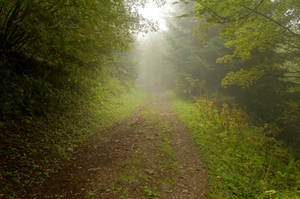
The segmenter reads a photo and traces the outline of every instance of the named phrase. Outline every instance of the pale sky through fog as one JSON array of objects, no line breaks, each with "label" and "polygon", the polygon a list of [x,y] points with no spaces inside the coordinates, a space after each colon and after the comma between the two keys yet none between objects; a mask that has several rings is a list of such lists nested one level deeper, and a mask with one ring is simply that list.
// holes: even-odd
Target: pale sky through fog
[{"label": "pale sky through fog", "polygon": [[161,31],[165,31],[168,29],[167,26],[166,22],[164,18],[168,13],[171,9],[171,8],[170,4],[166,3],[166,4],[160,7],[153,2],[151,1],[150,1],[143,7],[139,8],[139,11],[142,16],[158,24],[159,30]]}]

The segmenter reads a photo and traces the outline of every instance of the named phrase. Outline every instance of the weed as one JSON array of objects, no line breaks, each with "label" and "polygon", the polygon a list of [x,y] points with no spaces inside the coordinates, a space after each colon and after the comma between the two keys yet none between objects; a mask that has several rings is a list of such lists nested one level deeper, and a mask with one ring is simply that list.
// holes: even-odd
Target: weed
[{"label": "weed", "polygon": [[159,195],[153,190],[147,186],[144,186],[143,189],[143,191],[148,198],[149,199],[154,199],[159,197]]},{"label": "weed", "polygon": [[177,99],[175,99],[173,108],[179,113],[179,117],[188,128],[205,162],[208,168],[211,198],[230,198],[234,199],[245,198],[255,198],[259,199],[270,198],[276,199],[283,198],[297,199],[299,194],[300,170],[300,165],[287,150],[283,149],[282,145],[267,132],[277,130],[264,127],[251,126],[248,122],[248,118],[241,111],[234,109],[230,109],[225,105],[220,112],[213,104],[213,102],[206,99],[201,99],[193,104]]},{"label": "weed", "polygon": [[122,176],[124,177],[120,177],[120,180],[129,184],[133,184],[136,180],[135,176]]}]

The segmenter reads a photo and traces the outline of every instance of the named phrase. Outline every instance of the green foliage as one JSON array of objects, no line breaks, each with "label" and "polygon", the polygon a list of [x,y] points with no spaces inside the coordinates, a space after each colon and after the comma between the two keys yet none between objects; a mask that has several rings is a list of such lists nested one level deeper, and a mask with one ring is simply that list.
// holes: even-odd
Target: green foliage
[{"label": "green foliage", "polygon": [[[200,24],[198,28],[202,39],[205,32],[200,30],[203,28],[218,28],[220,37],[224,40],[224,47],[231,49],[233,50],[225,54],[221,54],[216,61],[218,63],[231,63],[236,66],[235,73],[232,72],[225,77],[223,85],[226,87],[230,85],[239,85],[243,87],[252,86],[262,77],[262,71],[269,71],[270,68],[277,68],[282,69],[286,62],[292,62],[296,63],[299,56],[300,39],[298,14],[300,9],[300,4],[294,0],[282,1],[272,1],[260,0],[252,1],[244,0],[240,1],[222,0],[215,0],[211,1],[203,0],[196,0],[194,8],[197,18],[201,20]],[[293,68],[287,68],[285,72],[289,72]],[[265,56],[265,60],[260,58]],[[281,74],[282,79],[285,77]]]},{"label": "green foliage", "polygon": [[273,136],[279,130],[267,124],[263,127],[259,127],[250,125],[247,118],[248,116],[240,110],[236,109],[231,109],[228,105],[224,105],[221,111],[216,108],[213,100],[205,99],[200,99],[195,103],[188,103],[184,101],[176,99],[173,107],[179,113],[179,117],[188,128],[208,168],[210,188],[210,198],[298,198],[299,194],[299,180],[300,172],[299,168],[300,164]]},{"label": "green foliage", "polygon": [[[97,0],[85,1],[41,1],[43,0],[31,1],[11,0],[7,1],[1,0],[0,4],[1,12],[0,22],[1,24],[1,29],[0,33],[1,37],[1,52],[14,51],[19,50],[28,53],[33,56],[42,58],[53,63],[79,62],[83,63],[98,61],[103,61],[102,56],[108,54],[113,50],[119,50],[126,49],[132,40],[132,33],[141,29],[141,25],[137,15],[121,0],[113,1],[101,1]],[[147,25],[144,22],[143,26]]]},{"label": "green foliage", "polygon": [[251,68],[249,71],[242,69],[237,72],[228,72],[222,81],[222,85],[225,89],[226,88],[231,85],[238,85],[242,87],[242,88],[246,88],[253,87],[253,83],[254,85],[257,81],[259,79],[263,76],[264,72],[263,70],[259,70],[258,68]]},{"label": "green foliage", "polygon": [[297,150],[299,129],[296,125],[288,125],[278,120],[285,112],[287,102],[293,101],[299,105],[299,68],[298,64],[299,60],[299,25],[298,21],[299,5],[294,0],[284,1],[266,1],[262,0],[252,1],[245,0],[241,1],[221,0],[197,0],[192,3],[193,7],[181,4],[176,13],[190,13],[189,16],[168,20],[169,32],[165,34],[170,48],[168,62],[174,71],[173,86],[178,94],[191,98],[198,96],[213,95],[217,97],[218,106],[222,106],[224,98],[229,105],[241,107],[251,115],[259,125],[265,122],[272,123],[280,129],[278,137]]},{"label": "green foliage", "polygon": [[[297,20],[300,6],[299,3],[294,0],[282,1],[272,1],[258,0],[254,1],[244,0],[240,1],[224,0],[215,0],[211,1],[205,0],[196,0],[195,5],[196,15],[210,25],[221,25],[221,35],[225,40],[225,47],[234,48],[234,52],[231,55],[230,59],[237,57],[245,60],[250,58],[254,50],[258,50],[262,52],[273,49],[284,43],[293,46],[299,46],[299,35],[297,31],[299,28],[299,24]],[[291,21],[296,22],[291,25]],[[292,51],[297,49],[292,47]]]},{"label": "green foliage", "polygon": [[185,95],[190,95],[194,93],[198,93],[196,92],[201,89],[200,86],[199,81],[198,79],[194,79],[190,74],[184,73],[179,73],[178,75],[177,73],[176,82],[175,80],[176,84],[177,90],[181,93]]},{"label": "green foliage", "polygon": [[133,34],[138,31],[144,31],[151,28],[151,24],[146,23],[132,7],[145,1],[101,0],[80,1],[52,0],[48,1],[40,0],[0,0],[0,104],[0,161],[4,163],[0,165],[0,195],[7,197],[23,197],[30,188],[43,183],[44,179],[57,169],[63,160],[68,159],[73,152],[85,139],[98,130],[107,126],[131,113],[142,102],[142,96],[131,89],[135,65],[131,56],[126,61],[124,57],[134,40]]},{"label": "green foliage", "polygon": [[154,191],[150,188],[146,186],[143,188],[143,191],[147,197],[149,199],[153,199],[158,198],[159,195],[154,192],[156,191]]},{"label": "green foliage", "polygon": [[3,122],[1,137],[1,147],[0,149],[1,161],[7,162],[1,166],[1,172],[2,186],[1,193],[10,194],[15,190],[20,197],[30,187],[42,184],[45,178],[59,168],[61,161],[69,158],[80,144],[86,140],[91,135],[132,113],[136,107],[142,104],[145,94],[134,90],[122,85],[123,83],[116,79],[110,79],[109,81],[103,82],[95,90],[99,93],[94,93],[94,96],[89,96],[81,97],[79,101],[74,101],[70,104],[71,98],[75,97],[73,93],[66,96],[67,92],[55,93],[58,98],[64,100],[59,105],[63,110],[53,108],[53,112],[46,112],[46,117],[33,114],[32,116],[25,116],[21,121],[15,120]]},{"label": "green foliage", "polygon": [[[186,6],[180,6],[175,14],[182,13],[187,13],[191,12],[191,16],[180,18],[172,18],[168,20],[169,31],[165,33],[166,40],[169,47],[165,57],[167,58],[166,62],[170,65],[169,70],[173,72],[173,82],[169,88],[176,89],[177,92],[187,96],[192,95],[203,95],[208,92],[214,91],[220,89],[220,82],[225,75],[230,69],[228,64],[217,64],[216,61],[219,55],[228,51],[227,49],[223,47],[223,41],[218,36],[218,30],[216,29],[195,31],[199,23],[195,19],[192,12],[192,8],[185,5]],[[201,35],[201,42],[196,36]],[[207,35],[201,34],[203,32],[209,33]]]}]

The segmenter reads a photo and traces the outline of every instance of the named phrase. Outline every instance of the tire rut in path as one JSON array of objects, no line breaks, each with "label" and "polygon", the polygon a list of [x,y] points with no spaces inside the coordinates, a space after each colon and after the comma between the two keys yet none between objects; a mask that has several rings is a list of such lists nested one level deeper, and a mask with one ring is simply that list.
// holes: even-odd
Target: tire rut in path
[{"label": "tire rut in path", "polygon": [[[204,199],[207,191],[207,179],[205,171],[196,149],[187,131],[171,110],[169,101],[166,95],[162,93],[154,93],[151,98],[149,105],[142,108],[129,118],[94,136],[90,140],[83,148],[82,146],[72,160],[65,164],[58,172],[50,177],[41,189],[33,190],[33,194],[27,198],[59,198],[74,199],[97,198],[106,199],[129,198],[144,199],[155,198],[178,199]],[[164,130],[160,126],[165,125],[171,127]],[[154,112],[150,115],[144,114],[150,111]]]},{"label": "tire rut in path", "polygon": [[167,97],[164,93],[155,93],[154,96],[155,102],[159,108],[160,112],[160,120],[168,122],[173,128],[174,134],[170,137],[172,145],[179,160],[180,173],[177,177],[177,185],[174,191],[168,198],[181,199],[185,198],[194,199],[198,199],[207,198],[205,195],[207,191],[208,187],[207,182],[207,177],[204,166],[197,152],[197,149],[189,135],[187,130],[179,120],[170,108],[170,103]]}]

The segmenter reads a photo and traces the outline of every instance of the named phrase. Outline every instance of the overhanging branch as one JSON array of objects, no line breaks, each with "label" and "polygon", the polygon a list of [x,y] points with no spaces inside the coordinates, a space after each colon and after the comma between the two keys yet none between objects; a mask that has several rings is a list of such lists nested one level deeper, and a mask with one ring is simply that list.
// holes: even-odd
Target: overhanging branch
[{"label": "overhanging branch", "polygon": [[258,9],[253,9],[246,6],[242,5],[242,7],[251,11],[263,17],[276,24],[290,33],[295,36],[296,36],[300,37],[300,34],[298,34],[294,32],[289,28],[283,25],[279,22],[275,20],[269,16],[265,14],[258,11]]}]

